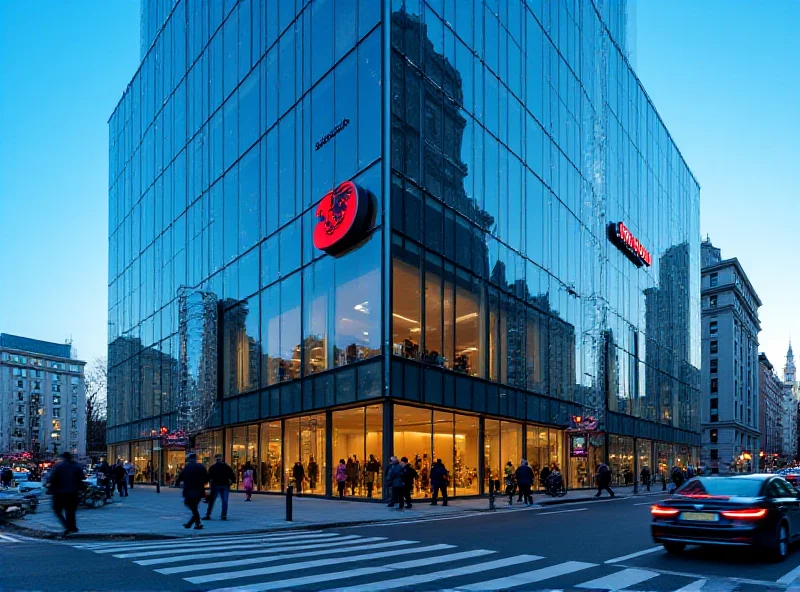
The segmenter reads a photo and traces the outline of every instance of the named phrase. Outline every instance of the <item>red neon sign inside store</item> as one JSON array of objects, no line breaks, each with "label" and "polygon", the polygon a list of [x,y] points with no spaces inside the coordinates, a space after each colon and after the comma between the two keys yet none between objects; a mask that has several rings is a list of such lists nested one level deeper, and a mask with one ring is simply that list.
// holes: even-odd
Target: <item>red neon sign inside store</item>
[{"label": "red neon sign inside store", "polygon": [[611,233],[611,237],[620,249],[639,267],[643,265],[650,266],[652,263],[652,257],[650,253],[622,222],[612,224]]},{"label": "red neon sign inside store", "polygon": [[315,248],[328,252],[337,252],[357,242],[363,235],[369,216],[369,197],[365,190],[348,181],[343,183],[325,195],[318,205],[315,214],[319,221],[314,229],[313,241]]}]

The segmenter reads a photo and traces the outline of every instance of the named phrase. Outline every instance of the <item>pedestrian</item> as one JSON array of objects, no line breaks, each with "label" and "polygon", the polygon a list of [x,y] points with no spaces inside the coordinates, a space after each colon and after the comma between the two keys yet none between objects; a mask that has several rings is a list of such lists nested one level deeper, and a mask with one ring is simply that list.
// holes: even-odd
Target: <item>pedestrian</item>
[{"label": "pedestrian", "polygon": [[611,497],[615,497],[614,493],[610,488],[610,484],[612,475],[609,467],[604,463],[599,463],[597,469],[596,475],[595,476],[598,488],[597,493],[594,497],[600,497],[603,490],[607,490]]},{"label": "pedestrian", "polygon": [[76,514],[80,490],[85,486],[83,482],[85,476],[81,465],[74,461],[71,453],[65,452],[61,454],[62,460],[56,464],[51,473],[48,484],[48,488],[53,497],[53,509],[59,521],[64,527],[64,538],[72,533],[77,533]]},{"label": "pedestrian", "polygon": [[224,462],[221,453],[215,456],[215,463],[207,470],[210,493],[207,510],[203,520],[210,520],[213,507],[217,494],[221,499],[221,520],[227,520],[230,485],[236,482],[236,476],[232,468]]},{"label": "pedestrian", "polygon": [[308,465],[308,473],[309,485],[312,492],[314,492],[319,476],[319,469],[318,464],[315,460],[313,456],[311,456]]},{"label": "pedestrian", "polygon": [[127,486],[127,471],[124,469],[122,460],[119,458],[112,470],[112,474],[120,497],[128,497]]},{"label": "pedestrian", "polygon": [[674,493],[678,489],[681,487],[684,481],[684,476],[682,471],[680,467],[674,466],[671,473],[671,479],[673,486],[670,487],[670,494]]},{"label": "pedestrian", "polygon": [[430,471],[430,480],[432,491],[432,500],[431,505],[437,506],[439,491],[442,494],[443,506],[448,506],[448,495],[447,491],[449,474],[441,459],[437,459]]},{"label": "pedestrian", "polygon": [[134,487],[135,465],[128,460],[126,460],[122,467],[126,470],[128,482],[128,488],[131,489]]},{"label": "pedestrian", "polygon": [[694,465],[690,464],[688,464],[686,469],[687,475],[687,480],[692,479],[695,475],[695,470]]},{"label": "pedestrian", "polygon": [[251,501],[252,493],[254,488],[255,476],[253,467],[249,460],[246,462],[242,469],[242,480],[243,488],[246,494],[245,501]]},{"label": "pedestrian", "polygon": [[526,506],[532,506],[532,499],[531,490],[534,479],[534,474],[526,459],[522,459],[520,465],[515,472],[515,478]]},{"label": "pedestrian", "polygon": [[293,467],[292,474],[298,496],[302,498],[303,489],[303,485],[305,477],[305,473],[304,468],[301,462],[297,461]]},{"label": "pedestrian", "polygon": [[359,465],[357,459],[355,455],[354,455],[347,459],[346,468],[346,478],[351,490],[351,495],[355,496],[355,491],[358,480],[359,469]]},{"label": "pedestrian", "polygon": [[[190,453],[186,460],[186,464],[178,475],[175,481],[175,486],[183,485],[183,493],[184,503],[190,510],[192,515],[189,521],[183,527],[189,529],[194,523],[194,529],[199,530],[203,528],[198,508],[200,501],[205,495],[205,485],[209,480],[209,473],[203,465],[197,462],[196,454]],[[217,459],[222,458],[218,454]],[[209,512],[211,506],[209,503]]]},{"label": "pedestrian", "polygon": [[646,486],[648,492],[650,491],[651,479],[651,475],[649,467],[646,465],[644,465],[641,471],[640,476],[641,482],[643,486]]},{"label": "pedestrian", "polygon": [[551,471],[548,465],[545,464],[540,473],[540,489],[547,490],[547,484]]},{"label": "pedestrian", "polygon": [[373,491],[377,477],[381,469],[380,464],[371,453],[365,468],[366,472],[367,498],[373,498]]},{"label": "pedestrian", "polygon": [[111,500],[113,495],[112,476],[112,470],[105,457],[96,469],[97,480],[98,484],[104,488],[105,494],[105,501]]},{"label": "pedestrian", "polygon": [[403,493],[406,509],[411,509],[412,505],[411,500],[413,490],[418,474],[415,468],[408,461],[407,457],[402,457],[400,462],[403,467],[403,471],[402,476],[405,486]]},{"label": "pedestrian", "polygon": [[400,464],[396,456],[390,457],[390,463],[387,467],[386,476],[386,485],[391,488],[391,500],[387,507],[393,507],[399,503],[398,511],[402,511],[404,506],[404,498],[405,482],[403,478],[404,466]]},{"label": "pedestrian", "polygon": [[339,498],[343,500],[345,489],[347,484],[348,478],[348,468],[345,463],[344,459],[340,459],[339,464],[336,470],[335,477],[337,484]]},{"label": "pedestrian", "polygon": [[505,493],[509,496],[508,503],[509,506],[513,505],[513,499],[515,491],[517,488],[515,478],[515,470],[511,461],[508,461],[504,469]]}]

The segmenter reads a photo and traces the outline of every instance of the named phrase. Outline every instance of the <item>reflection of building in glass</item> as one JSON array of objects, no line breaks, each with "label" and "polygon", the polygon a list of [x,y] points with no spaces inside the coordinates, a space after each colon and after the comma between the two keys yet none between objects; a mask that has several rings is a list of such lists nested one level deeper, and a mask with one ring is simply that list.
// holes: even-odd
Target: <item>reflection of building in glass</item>
[{"label": "reflection of building in glass", "polygon": [[[219,449],[236,468],[248,460],[260,468],[257,482],[264,491],[282,491],[287,484],[330,495],[334,462],[346,458],[350,495],[383,497],[381,474],[392,453],[412,458],[422,476],[440,456],[451,471],[453,494],[482,494],[506,462],[528,455],[538,471],[549,463],[563,466],[569,486],[590,486],[595,462],[636,456],[638,462],[691,457],[700,438],[681,405],[644,415],[646,354],[650,342],[669,350],[676,347],[646,319],[646,290],[661,290],[660,260],[686,244],[687,280],[671,289],[683,300],[686,348],[674,351],[675,360],[647,362],[697,396],[680,364],[699,367],[699,304],[689,295],[699,291],[698,187],[619,49],[626,37],[625,3],[554,4],[552,8],[511,0],[499,12],[483,1],[444,5],[396,2],[388,13],[376,2],[358,2],[346,9],[331,0],[292,5],[254,0],[207,9],[179,0],[165,12],[157,0],[143,5],[143,63],[110,120],[110,351],[120,339],[137,343],[115,356],[114,375],[137,379],[146,350],[178,357],[180,341],[176,295],[181,287],[216,294],[219,301],[219,385],[209,428],[194,440],[204,459]],[[373,217],[366,232],[336,256],[314,248],[319,200],[346,180],[369,192]],[[122,386],[111,395],[120,411],[110,424],[109,442],[147,457],[143,435],[153,425],[178,426],[177,407],[151,405],[138,393],[129,403]],[[621,221],[649,249],[657,265],[638,268],[607,240],[606,226]],[[585,434],[586,450],[570,459],[565,428],[575,416],[595,416],[600,426]],[[177,468],[180,453],[150,450],[153,464]],[[345,199],[330,214],[343,221],[348,213]],[[430,494],[420,477],[414,492]]]}]

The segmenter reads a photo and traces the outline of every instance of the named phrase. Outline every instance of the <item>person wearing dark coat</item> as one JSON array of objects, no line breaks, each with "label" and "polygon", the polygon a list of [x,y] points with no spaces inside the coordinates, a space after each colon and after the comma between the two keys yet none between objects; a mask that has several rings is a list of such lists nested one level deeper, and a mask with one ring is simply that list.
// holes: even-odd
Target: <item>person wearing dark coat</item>
[{"label": "person wearing dark coat", "polygon": [[292,474],[295,484],[296,490],[296,494],[300,497],[302,497],[303,488],[303,484],[305,477],[305,473],[304,468],[301,462],[297,461],[294,466],[292,470]]},{"label": "person wearing dark coat", "polygon": [[359,476],[360,468],[355,455],[348,458],[345,468],[346,468],[346,480],[351,489],[351,495],[355,496],[355,491]]},{"label": "person wearing dark coat", "polygon": [[3,487],[9,488],[11,487],[11,483],[13,479],[13,471],[8,467],[4,467],[0,476],[0,479],[2,483]]},{"label": "person wearing dark coat", "polygon": [[442,491],[443,507],[448,505],[447,483],[448,481],[448,472],[441,459],[437,459],[430,471],[430,479],[432,491],[432,500],[431,505],[436,506],[437,504],[439,491]]},{"label": "person wearing dark coat", "polygon": [[411,464],[406,457],[402,457],[400,462],[403,467],[402,479],[405,485],[403,489],[403,498],[405,501],[405,507],[410,510],[412,506],[411,501],[411,497],[416,479],[418,478],[418,474],[415,468]]},{"label": "person wearing dark coat", "polygon": [[532,506],[532,499],[531,490],[534,479],[534,475],[533,471],[529,465],[527,460],[522,459],[520,466],[517,469],[515,473],[516,480],[526,506]]},{"label": "person wearing dark coat", "polygon": [[177,477],[175,481],[175,486],[179,486],[183,483],[183,491],[184,503],[190,510],[192,515],[188,523],[184,524],[184,528],[190,528],[194,523],[194,529],[199,530],[203,528],[198,508],[200,501],[205,497],[205,485],[209,480],[209,475],[205,467],[201,464],[197,462],[196,454],[189,454],[187,458],[186,464]]},{"label": "person wearing dark coat", "polygon": [[600,463],[598,466],[596,476],[596,481],[598,489],[595,497],[600,497],[603,490],[607,490],[612,499],[615,495],[610,486],[612,475],[610,468],[604,463]]},{"label": "person wearing dark coat", "polygon": [[112,498],[113,494],[112,472],[112,468],[104,458],[102,462],[96,469],[98,484],[105,488],[105,500],[107,501]]},{"label": "person wearing dark coat", "polygon": [[545,465],[542,469],[540,473],[540,489],[547,490],[547,481],[549,476],[551,472],[549,466]]},{"label": "person wearing dark coat", "polygon": [[648,492],[650,491],[651,481],[651,473],[649,467],[646,465],[641,469],[640,478],[642,485],[646,486]]},{"label": "person wearing dark coat", "polygon": [[221,514],[221,520],[227,520],[227,516],[230,485],[236,481],[236,475],[230,466],[224,462],[221,453],[215,456],[215,463],[208,470],[208,477],[210,489],[210,494],[207,509],[204,520],[210,520],[213,507],[216,497],[220,496],[222,505]]},{"label": "person wearing dark coat", "polygon": [[74,462],[71,453],[65,451],[61,456],[62,460],[53,469],[47,486],[53,497],[53,508],[58,519],[64,527],[64,536],[78,532],[76,521],[76,512],[78,504],[79,493],[84,486],[83,481],[85,477],[84,472],[80,464]]},{"label": "person wearing dark coat", "polygon": [[373,491],[377,477],[381,470],[380,463],[375,458],[371,453],[366,464],[366,479],[368,498],[373,498]]},{"label": "person wearing dark coat", "polygon": [[398,511],[403,510],[404,505],[405,483],[403,476],[405,466],[399,463],[397,457],[392,456],[386,470],[386,487],[391,487],[392,497],[388,507],[394,507],[395,503],[399,503]]},{"label": "person wearing dark coat", "polygon": [[120,497],[128,497],[127,486],[127,472],[123,466],[122,460],[118,460],[117,464],[112,469],[112,475]]}]

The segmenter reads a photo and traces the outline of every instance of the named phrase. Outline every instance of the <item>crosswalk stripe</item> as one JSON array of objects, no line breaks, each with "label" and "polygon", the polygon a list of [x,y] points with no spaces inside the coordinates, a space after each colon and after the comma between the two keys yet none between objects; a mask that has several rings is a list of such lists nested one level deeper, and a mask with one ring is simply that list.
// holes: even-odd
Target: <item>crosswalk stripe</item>
[{"label": "crosswalk stripe", "polygon": [[168,542],[158,543],[140,543],[128,544],[118,543],[111,547],[104,547],[100,549],[88,549],[93,552],[102,554],[109,553],[118,553],[122,551],[142,551],[160,549],[174,549],[179,546],[194,547],[235,543],[241,541],[251,542],[256,541],[284,541],[288,539],[296,540],[307,539],[333,538],[341,535],[335,532],[324,532],[317,534],[282,534],[277,536],[273,535],[252,535],[247,538],[238,538],[234,540],[220,539],[213,537],[174,539]]},{"label": "crosswalk stripe", "polygon": [[[267,575],[287,571],[307,569],[332,565],[392,557],[396,557],[397,551],[380,552],[321,560],[285,564],[278,566],[212,574],[187,578],[183,579],[194,584],[202,584],[211,582],[255,576]],[[441,544],[406,549],[401,552],[405,555],[424,553],[453,548],[455,545]]]},{"label": "crosswalk stripe", "polygon": [[629,587],[658,576],[659,574],[655,572],[639,569],[627,569],[593,580],[575,586],[579,588],[600,589],[604,590],[617,591]]},{"label": "crosswalk stripe", "polygon": [[[240,550],[210,553],[206,552],[185,554],[176,556],[154,558],[134,561],[134,563],[144,566],[183,562],[193,560],[200,560],[202,561],[214,558],[235,557],[239,557],[253,555],[262,555],[286,551],[293,551],[299,548],[307,548],[308,542],[299,542],[289,545],[285,545],[278,543],[263,545],[257,549],[249,550]],[[348,544],[361,544],[386,540],[386,537],[371,537],[363,538],[359,536],[351,535],[336,540],[336,543],[345,542]]]},{"label": "crosswalk stripe", "polygon": [[589,568],[596,567],[596,564],[576,561],[570,561],[523,573],[458,587],[458,590],[473,591],[504,589],[521,586],[572,573]]},{"label": "crosswalk stripe", "polygon": [[323,573],[314,575],[260,583],[231,587],[215,589],[208,592],[264,592],[272,590],[292,590],[307,585],[319,583],[353,578],[385,572],[391,566],[381,566],[377,567],[361,568],[337,572],[327,573]]},{"label": "crosswalk stripe", "polygon": [[[338,588],[336,592],[369,592],[373,590],[388,590],[398,588],[403,588],[454,577],[473,574],[509,566],[542,559],[542,557],[533,555],[521,555],[497,560],[429,573],[409,576],[387,580],[376,581],[366,584],[342,588]],[[392,566],[393,569],[414,568],[414,562],[413,561]],[[439,559],[446,561],[447,555]]]},{"label": "crosswalk stripe", "polygon": [[0,543],[19,543],[20,541],[11,536],[8,535],[0,534]]},{"label": "crosswalk stripe", "polygon": [[[121,547],[99,551],[95,551],[95,553],[107,554],[126,553],[124,557],[147,556],[148,553],[153,556],[160,554],[169,554],[179,550],[205,549],[210,550],[222,550],[231,548],[231,542],[213,542],[209,541],[195,542],[184,542],[176,543],[168,547],[159,546],[154,548],[145,546]],[[311,544],[335,540],[341,536],[335,533],[298,537],[285,537],[265,539],[257,538],[250,539],[247,544],[234,542],[236,544],[241,544],[243,548],[251,548],[256,544],[264,544],[277,543],[284,544],[292,542],[307,542]]]},{"label": "crosswalk stripe", "polygon": [[166,575],[212,569],[226,568],[267,563],[305,557],[313,557],[354,551],[357,552],[381,548],[396,547],[415,543],[415,541],[390,541],[381,543],[367,544],[357,544],[353,546],[344,546],[331,549],[307,551],[287,554],[271,557],[258,557],[238,560],[207,563],[198,565],[194,564],[168,568],[156,569],[156,572]]},{"label": "crosswalk stripe", "polygon": [[[280,536],[296,535],[319,534],[323,532],[322,530],[282,530],[269,533],[257,534],[217,535],[178,537],[164,540],[142,541],[138,542],[132,541],[134,545],[140,544],[166,546],[188,541],[224,541],[247,540],[251,539],[255,536],[264,538]],[[70,545],[76,548],[90,550],[94,550],[121,546],[125,544],[123,541],[114,541],[112,542],[82,543]]]},{"label": "crosswalk stripe", "polygon": [[675,591],[676,592],[696,592],[702,590],[705,585],[707,581],[706,579],[700,579],[685,586]]}]

